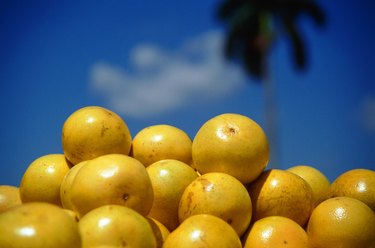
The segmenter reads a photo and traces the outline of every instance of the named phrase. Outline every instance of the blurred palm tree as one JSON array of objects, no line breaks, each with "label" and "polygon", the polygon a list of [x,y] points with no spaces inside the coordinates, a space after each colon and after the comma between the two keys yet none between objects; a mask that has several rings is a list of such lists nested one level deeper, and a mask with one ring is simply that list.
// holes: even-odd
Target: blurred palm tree
[{"label": "blurred palm tree", "polygon": [[310,0],[225,0],[221,2],[217,11],[219,19],[227,24],[227,32],[225,48],[225,55],[230,59],[238,59],[248,73],[257,79],[263,84],[265,93],[266,131],[270,141],[271,154],[270,167],[279,167],[278,162],[277,115],[274,87],[270,74],[267,58],[272,45],[279,37],[286,36],[291,43],[293,61],[296,68],[300,70],[306,68],[306,52],[305,45],[300,32],[297,26],[298,17],[302,15],[306,15],[312,18],[319,27],[325,25],[325,16],[321,7],[316,3]]}]

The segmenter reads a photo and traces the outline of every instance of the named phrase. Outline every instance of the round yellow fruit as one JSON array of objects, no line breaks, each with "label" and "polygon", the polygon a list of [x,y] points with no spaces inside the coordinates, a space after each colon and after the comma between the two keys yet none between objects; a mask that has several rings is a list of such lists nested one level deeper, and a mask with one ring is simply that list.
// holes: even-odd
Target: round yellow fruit
[{"label": "round yellow fruit", "polygon": [[239,114],[225,113],[212,118],[203,124],[195,136],[192,145],[192,150],[193,166],[202,174],[210,172],[223,172],[232,175],[245,184],[249,183],[257,178],[267,165],[269,158],[269,148],[267,138],[262,128],[253,120],[245,116]]},{"label": "round yellow fruit", "polygon": [[200,214],[198,215],[194,215],[188,218],[173,231],[169,235],[164,243],[163,248],[178,248],[204,247],[227,248],[241,248],[241,242],[237,234],[229,224],[220,218],[209,214]]},{"label": "round yellow fruit", "polygon": [[333,182],[331,186],[331,197],[342,196],[346,196],[358,199],[365,203],[375,212],[375,171],[367,169],[353,169],[343,173],[336,178]]},{"label": "round yellow fruit", "polygon": [[308,238],[307,234],[303,228],[299,224],[288,218],[280,216],[269,216],[259,220],[254,223],[249,231],[243,239],[244,241],[244,248],[282,248],[286,247],[295,248],[308,248]]},{"label": "round yellow fruit", "polygon": [[185,189],[192,181],[198,177],[198,176],[194,169],[188,165],[180,161],[172,159],[166,159],[155,162],[146,168],[151,180],[154,193],[154,198],[152,207],[149,213],[149,216],[161,222],[171,231],[175,229],[179,225],[178,212],[179,203],[182,195]]},{"label": "round yellow fruit", "polygon": [[54,247],[65,248],[81,248],[81,239],[77,222],[67,213],[61,208],[55,205],[49,203],[35,202],[30,203],[26,203],[8,210],[0,215],[0,247],[15,248],[27,248],[31,247],[46,248]]},{"label": "round yellow fruit", "polygon": [[298,175],[288,171],[277,169],[271,169],[265,171],[253,182],[247,186],[253,205],[253,220],[255,221],[264,218],[264,217],[277,215],[286,217],[292,219],[300,225],[304,227],[313,209],[314,205],[313,191],[308,183]]},{"label": "round yellow fruit", "polygon": [[152,226],[156,226],[158,230],[159,231],[154,231],[154,233],[157,232],[160,234],[156,235],[154,236],[156,236],[160,235],[161,243],[162,244],[164,243],[167,237],[170,233],[170,232],[166,226],[159,221],[151,217],[147,217],[150,222],[155,224]]},{"label": "round yellow fruit", "polygon": [[105,108],[96,106],[88,106],[77,110],[70,115],[65,121],[62,130],[62,145],[64,153],[68,160],[74,164],[95,158],[102,155],[115,153],[128,155],[130,151],[132,139],[127,125],[121,117],[115,113]]},{"label": "round yellow fruit", "polygon": [[212,172],[200,176],[188,185],[184,191],[179,204],[179,221],[182,222],[192,215],[201,214],[210,214],[219,217],[231,225],[238,235],[241,236],[245,231],[251,221],[252,211],[252,205],[250,197],[244,185],[234,177],[228,174],[219,172]]},{"label": "round yellow fruit", "polygon": [[82,238],[82,247],[85,248],[103,246],[149,248],[157,248],[157,243],[151,226],[146,218],[137,212],[127,207],[118,205],[105,205],[92,210],[82,217],[78,223]]},{"label": "round yellow fruit", "polygon": [[20,192],[20,196],[23,203],[36,201],[43,202],[48,202],[56,205],[61,206],[60,193],[60,187],[63,180],[65,176],[68,172],[70,170],[71,164],[68,162],[63,154],[48,154],[38,158],[31,163],[26,170],[23,175],[19,188]]},{"label": "round yellow fruit", "polygon": [[361,201],[348,197],[334,197],[324,201],[317,206],[312,213],[308,223],[307,230],[310,246],[312,248],[334,247],[349,248],[357,247],[366,248],[371,248],[375,247],[375,214],[371,209],[371,208]]},{"label": "round yellow fruit", "polygon": [[5,211],[15,206],[21,205],[22,203],[20,197],[19,188],[15,186],[9,185],[0,185],[0,214]]},{"label": "round yellow fruit", "polygon": [[131,155],[147,167],[151,164],[160,160],[167,159],[173,159],[178,160],[190,165],[191,164],[192,156],[191,152],[192,142],[189,136],[182,130],[176,127],[169,125],[155,125],[144,128],[135,135],[132,145]]},{"label": "round yellow fruit", "polygon": [[79,219],[92,209],[105,205],[114,204],[126,206],[135,210],[141,214],[146,216],[149,212],[152,206],[153,198],[153,191],[150,179],[146,169],[139,161],[126,155],[118,154],[108,154],[96,158],[89,161],[82,166],[77,173],[71,185],[71,202],[74,211],[78,213]]},{"label": "round yellow fruit", "polygon": [[315,168],[311,166],[305,165],[298,165],[287,169],[287,171],[293,172],[294,173],[301,177],[309,184],[312,189],[314,197],[314,207],[318,205],[321,202],[329,198],[330,196],[330,187],[331,185],[329,180],[328,179],[322,172]]}]

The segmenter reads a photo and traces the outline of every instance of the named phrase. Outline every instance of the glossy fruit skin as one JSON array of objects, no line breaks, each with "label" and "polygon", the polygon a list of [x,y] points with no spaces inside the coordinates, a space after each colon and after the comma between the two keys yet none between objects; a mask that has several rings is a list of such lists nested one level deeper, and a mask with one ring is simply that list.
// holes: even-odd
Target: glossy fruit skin
[{"label": "glossy fruit skin", "polygon": [[146,216],[149,212],[151,208],[153,200],[153,191],[150,179],[145,167],[137,160],[126,155],[118,154],[107,154],[91,160],[86,163],[82,167],[77,173],[71,187],[71,201],[73,208],[78,214],[80,218],[93,209],[104,205],[113,204],[122,205],[133,209],[141,214]]},{"label": "glossy fruit skin", "polygon": [[81,233],[83,248],[89,247],[104,246],[123,247],[156,248],[157,244],[152,228],[146,218],[137,212],[127,207],[118,205],[106,205],[94,209],[81,218],[78,224]]},{"label": "glossy fruit skin", "polygon": [[179,206],[179,219],[181,223],[191,216],[198,214],[210,214],[219,217],[231,225],[238,235],[241,236],[245,231],[251,221],[252,213],[252,203],[245,186],[238,180],[234,177],[225,173],[217,172],[212,172],[200,176],[187,186],[181,198]]},{"label": "glossy fruit skin", "polygon": [[19,188],[15,186],[9,185],[0,185],[0,214],[5,211],[11,208],[22,204],[19,192]]},{"label": "glossy fruit skin", "polygon": [[275,216],[273,215],[283,216],[291,219],[298,223],[299,225],[304,226],[308,219],[314,206],[314,201],[312,189],[305,180],[291,172],[278,169],[270,169],[265,171],[253,182],[247,186],[253,205],[253,221],[255,221],[268,216]]},{"label": "glossy fruit skin", "polygon": [[165,159],[175,159],[190,165],[192,161],[191,149],[192,145],[192,141],[188,135],[182,130],[174,126],[162,124],[147,127],[139,131],[134,137],[131,150],[131,156],[137,159],[146,167],[155,162]]},{"label": "glossy fruit skin", "polygon": [[312,213],[307,226],[307,232],[309,239],[309,244],[311,248],[335,247],[346,248],[358,247],[365,248],[371,248],[375,247],[375,214],[371,209],[371,208],[361,201],[348,197],[334,197],[324,201],[317,206]]},{"label": "glossy fruit skin", "polygon": [[152,184],[154,193],[154,198],[152,207],[148,215],[156,219],[162,223],[171,231],[175,229],[179,225],[178,210],[181,197],[186,187],[199,176],[192,167],[180,161],[173,159],[166,159],[155,162],[146,168]]},{"label": "glossy fruit skin", "polygon": [[342,196],[346,196],[358,199],[365,203],[375,212],[375,171],[366,169],[354,169],[345,172],[338,176],[333,182],[331,186],[331,197]]},{"label": "glossy fruit skin", "polygon": [[66,157],[71,163],[76,164],[82,161],[89,160],[105,154],[112,154],[116,153],[121,154],[128,155],[130,151],[132,139],[127,125],[122,118],[111,110],[102,107],[94,106],[88,106],[77,110],[70,115],[65,121],[62,130],[62,146]]},{"label": "glossy fruit skin", "polygon": [[20,192],[20,196],[23,203],[36,201],[45,202],[51,203],[62,207],[60,196],[60,187],[63,179],[70,169],[71,165],[66,159],[63,154],[47,154],[36,159],[30,164],[24,173],[19,188]]},{"label": "glossy fruit skin", "polygon": [[1,214],[0,215],[0,247],[15,248],[28,248],[32,247],[39,248],[55,247],[64,248],[81,248],[81,239],[77,223],[72,217],[61,208],[49,203],[35,202],[31,202],[13,208]]},{"label": "glossy fruit skin", "polygon": [[281,247],[300,248],[308,248],[308,238],[307,234],[303,228],[299,224],[288,218],[280,216],[269,216],[256,221],[251,227],[251,228],[244,238],[244,248],[250,248],[254,247],[261,248],[277,248]]},{"label": "glossy fruit skin", "polygon": [[216,216],[205,214],[197,214],[199,215],[194,215],[188,218],[177,228],[172,232],[169,235],[164,243],[163,248],[181,248],[204,247],[227,248],[241,248],[241,242],[237,234],[229,224]]},{"label": "glossy fruit skin", "polygon": [[213,117],[203,124],[194,137],[192,148],[193,166],[202,174],[210,172],[223,172],[232,175],[245,184],[249,183],[257,178],[267,165],[269,158],[269,148],[267,138],[262,128],[253,120],[245,116],[238,114],[227,113]]}]

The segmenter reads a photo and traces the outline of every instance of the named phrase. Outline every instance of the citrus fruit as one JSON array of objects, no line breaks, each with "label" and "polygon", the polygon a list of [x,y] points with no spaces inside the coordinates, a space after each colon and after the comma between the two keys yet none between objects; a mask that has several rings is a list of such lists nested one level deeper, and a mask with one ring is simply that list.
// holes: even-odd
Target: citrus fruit
[{"label": "citrus fruit", "polygon": [[125,247],[150,248],[157,247],[157,245],[153,230],[146,218],[137,212],[127,207],[118,205],[106,205],[94,209],[81,218],[78,224],[82,238],[82,248],[101,246]]},{"label": "citrus fruit", "polygon": [[147,215],[151,208],[153,200],[153,191],[150,179],[145,167],[137,160],[126,155],[118,154],[108,154],[96,158],[89,161],[82,166],[77,173],[71,185],[71,202],[74,211],[78,213],[79,219],[92,209],[105,205],[112,204],[116,204],[126,206],[131,208],[143,215]]},{"label": "citrus fruit", "polygon": [[[167,237],[170,233],[169,229],[163,224],[159,221],[158,220],[151,217],[146,217],[148,218],[150,222],[154,223],[159,230],[157,231],[160,233],[161,237],[162,243],[164,243]],[[155,236],[157,236],[156,234]]]},{"label": "citrus fruit", "polygon": [[66,157],[71,163],[76,164],[85,160],[89,160],[102,155],[115,153],[128,155],[130,151],[132,141],[130,132],[127,125],[120,116],[108,109],[96,106],[88,106],[79,109],[72,113],[64,122],[62,130],[62,146]]},{"label": "citrus fruit", "polygon": [[15,248],[27,248],[32,247],[45,248],[49,247],[70,248],[81,248],[81,239],[77,222],[67,213],[61,208],[53,204],[42,202],[31,202],[29,203],[25,203],[19,206],[12,208],[7,211],[0,214],[0,247]]},{"label": "citrus fruit", "polygon": [[291,172],[278,169],[270,169],[265,171],[253,182],[247,186],[253,205],[253,220],[255,221],[266,217],[275,215],[287,217],[293,220],[302,226],[306,223],[314,206],[314,202],[312,189],[306,181],[299,176]]},{"label": "citrus fruit", "polygon": [[305,165],[298,165],[289,168],[286,170],[296,174],[301,177],[309,184],[312,189],[314,197],[314,207],[324,200],[325,200],[330,197],[329,193],[330,189],[330,182],[328,179],[322,172],[315,168],[311,166]]},{"label": "citrus fruit", "polygon": [[299,224],[292,220],[288,218],[280,216],[269,216],[259,220],[254,223],[249,231],[244,238],[244,248],[250,248],[254,247],[259,248],[277,248],[281,247],[300,248],[308,248],[308,238],[307,234],[303,228]]},{"label": "citrus fruit", "polygon": [[243,234],[251,221],[252,211],[252,205],[250,197],[244,185],[234,177],[228,174],[219,172],[211,172],[198,177],[187,186],[182,195],[179,206],[179,221],[182,222],[192,215],[201,214],[210,214],[221,218],[233,227],[239,237]]},{"label": "citrus fruit", "polygon": [[36,159],[30,164],[24,173],[19,188],[20,192],[20,196],[23,203],[28,202],[37,201],[48,202],[56,205],[61,206],[60,193],[60,187],[63,179],[70,169],[71,164],[68,162],[63,154],[47,154]]},{"label": "citrus fruit", "polygon": [[375,214],[371,209],[371,208],[361,201],[348,197],[334,197],[324,201],[317,206],[312,213],[308,223],[307,230],[310,246],[312,248],[329,247],[354,248],[352,247],[371,248],[375,247]]},{"label": "citrus fruit", "polygon": [[179,225],[178,210],[180,199],[185,189],[192,181],[198,177],[198,176],[192,167],[180,161],[173,159],[166,159],[155,162],[146,168],[150,178],[154,193],[154,197],[153,204],[149,213],[149,216],[161,222],[171,231],[175,229]]},{"label": "citrus fruit", "polygon": [[353,169],[343,173],[336,178],[333,182],[331,186],[331,197],[340,196],[346,196],[358,199],[367,204],[375,212],[375,171],[367,169]]},{"label": "citrus fruit", "polygon": [[5,211],[12,207],[17,206],[22,204],[20,197],[19,190],[19,188],[15,186],[9,185],[0,185],[0,213]]},{"label": "citrus fruit", "polygon": [[163,159],[175,159],[190,165],[192,158],[191,150],[192,142],[189,136],[182,130],[176,127],[169,125],[162,124],[158,125],[153,125],[143,129],[136,134],[133,140],[131,151],[131,155],[146,166]]},{"label": "citrus fruit", "polygon": [[257,178],[267,165],[269,158],[269,148],[267,138],[262,128],[253,120],[243,115],[230,113],[226,113],[214,117],[205,122],[200,128],[193,139],[192,150],[193,166],[202,174],[210,172],[223,172],[232,175],[245,184],[249,183]]},{"label": "citrus fruit", "polygon": [[183,222],[173,231],[169,235],[164,243],[163,248],[178,248],[204,247],[227,248],[241,248],[241,242],[237,234],[229,224],[220,218],[209,214],[197,214],[189,217]]}]

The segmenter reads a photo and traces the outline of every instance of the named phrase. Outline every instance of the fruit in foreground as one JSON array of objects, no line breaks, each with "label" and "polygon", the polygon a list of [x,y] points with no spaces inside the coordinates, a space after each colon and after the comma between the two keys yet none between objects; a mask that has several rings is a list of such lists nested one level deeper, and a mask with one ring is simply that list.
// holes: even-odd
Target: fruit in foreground
[{"label": "fruit in foreground", "polygon": [[375,213],[364,203],[356,199],[348,197],[334,197],[324,201],[317,206],[312,213],[308,223],[307,230],[310,246],[312,248],[334,247],[349,248],[357,247],[366,248],[371,248],[375,247]]},{"label": "fruit in foreground", "polygon": [[79,219],[92,209],[105,205],[114,204],[126,206],[133,209],[143,215],[147,215],[151,208],[153,200],[153,191],[150,179],[145,167],[140,162],[133,158],[125,155],[117,154],[111,154],[98,157],[87,162],[80,168],[75,177],[71,186],[71,202],[74,211],[78,213]]},{"label": "fruit in foreground", "polygon": [[262,128],[253,120],[245,116],[238,114],[227,113],[213,117],[203,124],[196,134],[193,141],[192,150],[193,166],[202,174],[210,172],[223,172],[232,175],[245,184],[249,183],[257,178],[267,165],[269,158],[269,148],[267,138]]},{"label": "fruit in foreground", "polygon": [[188,218],[177,228],[172,232],[169,235],[164,243],[163,248],[180,248],[203,247],[228,248],[241,248],[241,243],[237,234],[229,224],[216,216],[205,214],[200,214],[198,215],[194,215]]},{"label": "fruit in foreground", "polygon": [[221,172],[212,172],[200,176],[188,185],[184,191],[180,201],[179,210],[179,217],[180,223],[187,219],[189,217],[198,214],[210,214],[218,217],[229,223],[240,237],[243,234],[251,221],[252,211],[252,205],[250,197],[244,185],[238,180],[232,176]]},{"label": "fruit in foreground", "polygon": [[0,214],[5,211],[15,206],[21,205],[22,203],[20,198],[19,189],[18,187],[10,185],[0,185]]},{"label": "fruit in foreground", "polygon": [[375,212],[375,171],[366,169],[353,169],[343,173],[336,178],[333,182],[331,186],[331,197],[342,196],[346,196],[358,199],[367,204]]},{"label": "fruit in foreground", "polygon": [[277,215],[286,217],[291,219],[298,223],[299,225],[304,226],[310,215],[314,205],[313,193],[311,188],[307,182],[299,176],[291,172],[278,169],[271,169],[265,171],[253,182],[247,186],[253,205],[253,220],[255,221],[264,218],[264,217]]},{"label": "fruit in foreground", "polygon": [[89,247],[104,246],[102,245],[117,247],[129,247],[150,248],[157,247],[155,236],[149,222],[144,216],[129,208],[117,205],[106,205],[92,210],[83,217],[80,220],[78,224],[81,232],[83,248]]},{"label": "fruit in foreground", "polygon": [[66,157],[71,163],[76,164],[82,161],[89,160],[105,154],[112,154],[116,153],[121,154],[128,155],[130,151],[132,139],[127,125],[120,116],[108,109],[96,106],[88,106],[77,110],[70,115],[65,121],[62,130],[62,146]]},{"label": "fruit in foreground", "polygon": [[244,243],[244,248],[277,248],[281,247],[300,248],[308,248],[308,237],[305,231],[299,224],[288,218],[280,216],[270,216],[259,220],[254,223],[248,233],[243,237]]},{"label": "fruit in foreground", "polygon": [[175,229],[179,225],[178,212],[179,203],[182,195],[185,189],[192,181],[198,177],[198,176],[194,169],[185,163],[174,159],[164,159],[166,160],[161,160],[152,164],[146,168],[151,180],[154,193],[154,198],[152,207],[148,215],[156,219],[162,223],[171,231]]},{"label": "fruit in foreground", "polygon": [[30,202],[13,208],[1,214],[0,215],[0,247],[15,248],[24,248],[29,247],[48,248],[52,247],[67,248],[81,248],[81,239],[77,223],[72,217],[61,208],[50,203],[38,202]]}]

